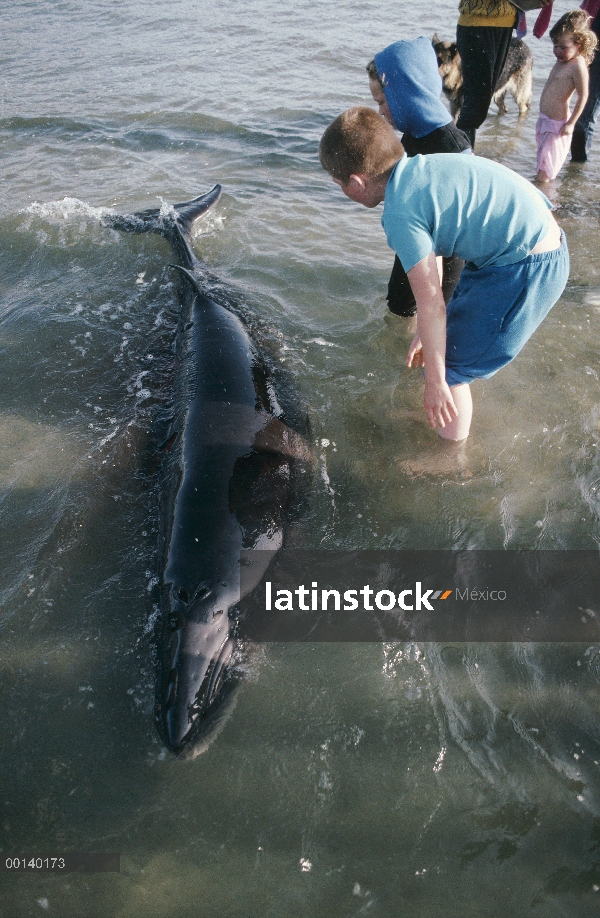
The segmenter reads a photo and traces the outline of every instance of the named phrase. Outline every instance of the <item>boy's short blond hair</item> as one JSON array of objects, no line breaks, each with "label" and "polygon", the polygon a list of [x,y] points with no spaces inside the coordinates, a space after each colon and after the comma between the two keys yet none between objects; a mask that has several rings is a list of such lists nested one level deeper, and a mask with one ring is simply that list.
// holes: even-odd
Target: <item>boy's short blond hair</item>
[{"label": "boy's short blond hair", "polygon": [[377,178],[390,171],[404,153],[404,149],[391,126],[378,114],[372,109],[365,107],[354,107],[339,115],[329,126],[324,133],[319,148],[319,158],[323,168],[342,183],[347,184],[352,174],[365,174],[372,178]]}]

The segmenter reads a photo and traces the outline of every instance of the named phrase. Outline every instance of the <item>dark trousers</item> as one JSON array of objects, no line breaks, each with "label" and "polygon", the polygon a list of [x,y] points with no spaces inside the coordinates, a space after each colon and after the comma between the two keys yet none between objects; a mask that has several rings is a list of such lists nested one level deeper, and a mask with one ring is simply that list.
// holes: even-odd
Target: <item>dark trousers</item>
[{"label": "dark trousers", "polygon": [[464,100],[457,122],[457,127],[464,131],[474,146],[475,130],[485,121],[491,101],[508,54],[513,28],[457,26],[457,31],[457,45],[462,64]]},{"label": "dark trousers", "polygon": [[[589,68],[589,95],[585,106],[574,127],[571,145],[571,156],[573,162],[585,162],[589,153],[597,114],[600,107],[600,52],[598,49]],[[590,27],[600,39],[600,13],[598,13]]]},{"label": "dark trousers", "polygon": [[[396,256],[388,285],[388,307],[392,313],[405,317],[414,316],[416,312],[416,301],[406,273],[403,268],[398,256]],[[445,303],[447,304],[460,276],[465,263],[463,259],[454,256],[443,259],[443,268],[442,289]]]}]

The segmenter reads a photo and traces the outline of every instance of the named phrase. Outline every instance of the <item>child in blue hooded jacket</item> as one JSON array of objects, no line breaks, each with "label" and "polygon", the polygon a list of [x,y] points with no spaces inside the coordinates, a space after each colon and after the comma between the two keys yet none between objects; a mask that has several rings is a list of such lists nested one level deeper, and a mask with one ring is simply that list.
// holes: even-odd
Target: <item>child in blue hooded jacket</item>
[{"label": "child in blue hooded jacket", "polygon": [[[398,41],[379,52],[367,66],[371,94],[378,105],[380,115],[392,126],[402,133],[402,145],[409,158],[418,154],[472,152],[467,135],[456,127],[441,99],[442,85],[434,49],[430,40],[422,36],[416,39]],[[387,300],[390,311],[398,315],[408,317],[416,314],[416,301],[405,271],[396,255],[388,286]],[[444,259],[442,288],[446,303],[458,281],[464,262],[455,256]]]}]

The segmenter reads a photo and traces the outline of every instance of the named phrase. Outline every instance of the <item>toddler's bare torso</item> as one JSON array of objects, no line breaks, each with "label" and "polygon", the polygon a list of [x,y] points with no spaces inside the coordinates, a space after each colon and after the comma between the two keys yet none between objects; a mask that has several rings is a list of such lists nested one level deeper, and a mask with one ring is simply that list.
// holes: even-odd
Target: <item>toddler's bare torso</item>
[{"label": "toddler's bare torso", "polygon": [[579,74],[582,68],[586,67],[585,63],[580,56],[566,62],[558,62],[554,65],[542,92],[540,99],[540,112],[550,118],[557,121],[568,119],[570,114],[569,102],[576,88]]}]

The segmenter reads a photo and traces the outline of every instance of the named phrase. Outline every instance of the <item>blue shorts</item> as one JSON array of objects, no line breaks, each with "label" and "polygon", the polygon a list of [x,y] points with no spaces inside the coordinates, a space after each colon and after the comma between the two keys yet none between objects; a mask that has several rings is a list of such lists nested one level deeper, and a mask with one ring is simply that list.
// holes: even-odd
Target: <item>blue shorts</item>
[{"label": "blue shorts", "polygon": [[569,256],[565,235],[561,230],[561,245],[558,249],[529,256],[516,264],[478,268],[467,262],[447,307],[446,364],[446,380],[449,386],[472,382],[476,378],[490,377],[515,357],[562,294],[569,276]]}]

